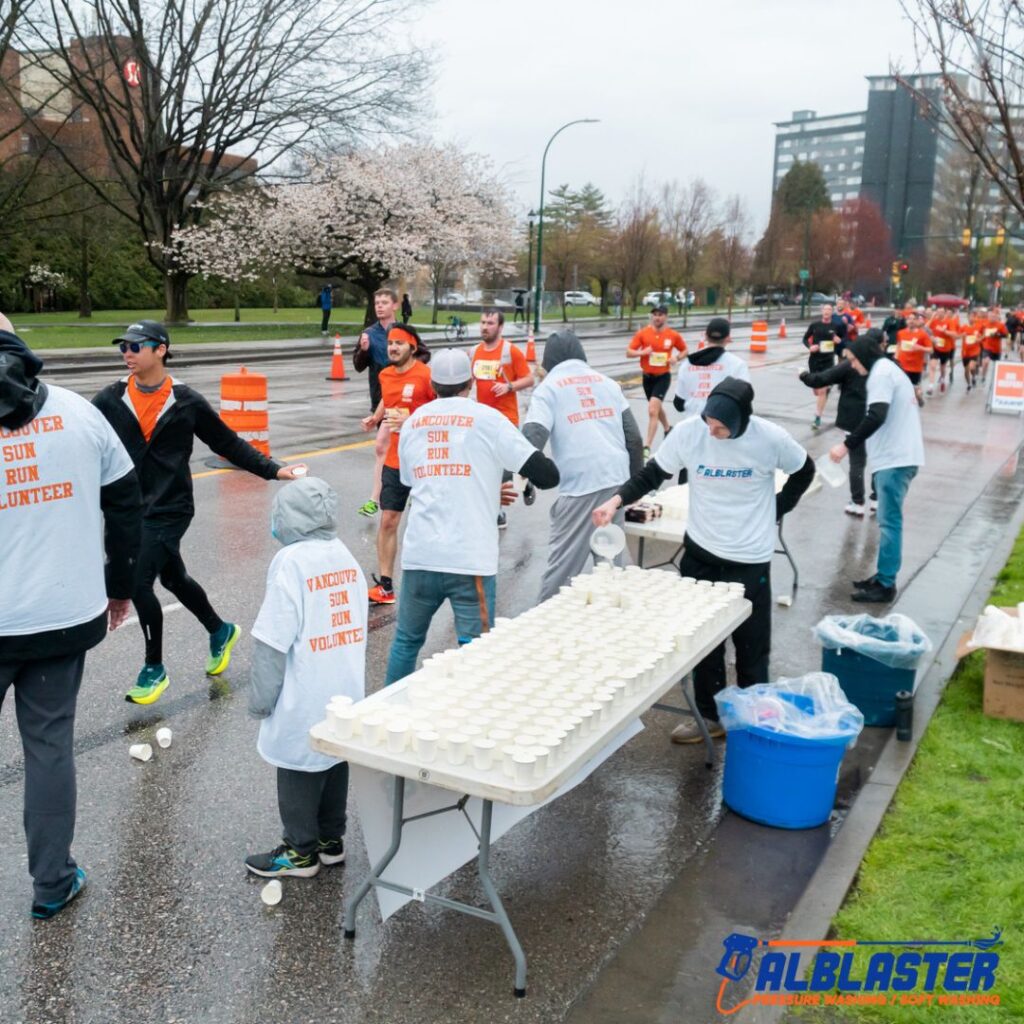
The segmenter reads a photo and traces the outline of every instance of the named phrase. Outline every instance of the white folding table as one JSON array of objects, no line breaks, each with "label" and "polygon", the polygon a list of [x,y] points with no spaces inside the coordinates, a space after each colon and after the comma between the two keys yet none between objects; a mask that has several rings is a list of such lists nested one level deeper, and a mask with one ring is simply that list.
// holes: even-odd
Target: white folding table
[{"label": "white folding table", "polygon": [[[392,809],[391,844],[383,856],[371,868],[344,909],[344,936],[353,940],[357,908],[373,887],[388,890],[422,902],[430,902],[499,925],[515,960],[515,996],[526,995],[526,956],[490,875],[490,863],[493,803],[535,806],[559,790],[638,717],[658,703],[677,681],[682,681],[685,698],[693,711],[693,700],[684,680],[691,669],[735,630],[751,614],[751,603],[741,598],[733,603],[731,614],[701,629],[691,649],[668,656],[665,665],[637,692],[623,699],[589,735],[572,745],[565,757],[528,783],[519,784],[503,775],[500,765],[487,771],[476,769],[471,762],[456,766],[439,759],[425,762],[412,750],[392,754],[385,746],[368,744],[361,736],[338,739],[327,721],[319,723],[310,731],[313,749],[392,776]],[[463,816],[476,833],[476,827],[463,811],[471,796],[482,800],[477,859],[478,872],[490,909],[455,901],[382,876],[400,849],[405,826],[424,817],[448,812]],[[404,816],[405,780],[415,780],[459,794],[453,803],[424,815]],[[404,679],[374,694],[359,706],[410,701]],[[553,634],[566,624],[553,621],[549,627]]]},{"label": "white folding table", "polygon": [[[664,489],[645,499],[655,503],[662,503],[685,510],[681,516],[668,517],[662,516],[645,523],[625,521],[624,530],[627,535],[636,537],[638,542],[637,563],[643,568],[659,568],[669,565],[678,566],[678,561],[683,551],[689,501],[689,484],[683,484]],[[677,545],[676,549],[668,560],[649,566],[644,563],[645,545],[647,541],[659,541]],[[774,553],[783,555],[789,563],[793,576],[791,592],[794,599],[798,591],[799,575],[798,568],[783,534],[783,522],[779,521],[777,534],[779,546]],[[789,476],[777,469],[775,480],[777,493],[781,490]],[[817,474],[803,498],[821,489],[821,479]]]}]

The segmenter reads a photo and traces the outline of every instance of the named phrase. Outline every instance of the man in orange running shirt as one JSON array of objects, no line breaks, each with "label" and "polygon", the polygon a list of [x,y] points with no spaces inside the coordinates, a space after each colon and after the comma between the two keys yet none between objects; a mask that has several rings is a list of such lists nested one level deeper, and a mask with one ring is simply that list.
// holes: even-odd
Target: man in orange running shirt
[{"label": "man in orange running shirt", "polygon": [[671,381],[671,369],[688,351],[681,335],[667,326],[667,307],[660,305],[651,309],[651,323],[638,331],[629,344],[626,352],[627,358],[639,358],[641,363],[643,389],[648,402],[649,416],[643,456],[647,458],[660,422],[667,436],[671,429],[663,406]]}]

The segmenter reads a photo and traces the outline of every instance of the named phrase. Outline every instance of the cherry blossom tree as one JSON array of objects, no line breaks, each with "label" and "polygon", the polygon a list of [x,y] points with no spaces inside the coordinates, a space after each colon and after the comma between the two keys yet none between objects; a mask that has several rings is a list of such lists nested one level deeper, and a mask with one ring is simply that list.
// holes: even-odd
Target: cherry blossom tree
[{"label": "cherry blossom tree", "polygon": [[176,233],[171,244],[172,258],[188,273],[202,273],[237,282],[278,267],[343,278],[360,286],[367,295],[367,323],[373,318],[373,294],[382,284],[421,265],[429,266],[435,281],[435,296],[445,273],[458,264],[499,271],[513,264],[517,235],[508,194],[483,158],[462,154],[452,147],[407,144],[332,156],[313,168],[306,182],[236,190],[222,196],[208,208],[205,222]]}]

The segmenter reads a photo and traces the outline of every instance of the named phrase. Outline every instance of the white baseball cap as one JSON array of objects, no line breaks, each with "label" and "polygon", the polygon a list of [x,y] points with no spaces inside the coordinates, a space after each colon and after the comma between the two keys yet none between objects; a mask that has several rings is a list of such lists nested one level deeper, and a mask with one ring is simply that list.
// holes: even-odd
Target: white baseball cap
[{"label": "white baseball cap", "polygon": [[430,363],[431,378],[434,383],[448,386],[468,383],[472,377],[472,369],[469,357],[465,351],[452,348],[445,348],[433,354]]}]

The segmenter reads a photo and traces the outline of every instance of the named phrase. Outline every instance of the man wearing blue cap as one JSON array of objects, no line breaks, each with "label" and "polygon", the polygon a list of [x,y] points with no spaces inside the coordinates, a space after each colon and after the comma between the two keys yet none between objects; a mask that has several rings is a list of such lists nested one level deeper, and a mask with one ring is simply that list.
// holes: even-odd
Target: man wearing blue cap
[{"label": "man wearing blue cap", "polygon": [[[622,505],[635,502],[684,469],[688,472],[690,499],[680,574],[700,580],[740,582],[753,607],[751,616],[733,632],[738,686],[769,681],[772,607],[770,577],[776,523],[795,506],[814,478],[815,465],[804,449],[783,428],[752,414],[753,388],[749,383],[728,377],[712,390],[700,416],[679,423],[644,468],[593,514],[594,525],[605,525]],[[713,696],[725,686],[725,646],[723,642],[694,668],[694,689],[698,711],[705,718],[712,736],[724,735]],[[673,730],[672,741],[680,743],[698,742],[702,737],[696,723],[686,723]],[[775,489],[776,469],[790,475],[778,495]]]},{"label": "man wearing blue cap", "polygon": [[195,437],[232,464],[265,479],[294,480],[294,467],[287,467],[263,455],[228,427],[201,394],[167,374],[170,338],[162,323],[146,320],[134,323],[112,343],[120,347],[129,376],[104,388],[92,400],[123,442],[138,472],[144,503],[142,542],[133,602],[146,640],[145,664],[125,699],[135,704],[154,704],[169,684],[162,651],[162,609],[153,589],[157,578],[202,623],[210,638],[206,674],[217,675],[227,669],[233,647],[242,633],[238,625],[223,621],[213,608],[203,588],[189,576],[180,553],[180,543],[195,514],[190,464]]}]

